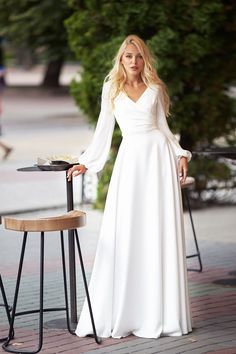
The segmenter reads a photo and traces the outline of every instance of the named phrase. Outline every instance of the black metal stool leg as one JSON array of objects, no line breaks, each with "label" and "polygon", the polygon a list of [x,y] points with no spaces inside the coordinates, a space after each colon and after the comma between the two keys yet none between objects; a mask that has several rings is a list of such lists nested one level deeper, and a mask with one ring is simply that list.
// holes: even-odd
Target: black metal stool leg
[{"label": "black metal stool leg", "polygon": [[[26,311],[22,312],[16,313],[16,309],[17,303],[20,284],[22,270],[25,250],[27,238],[27,232],[25,232],[23,239],[21,255],[19,264],[19,268],[17,277],[16,286],[13,304],[12,315],[10,326],[8,339],[2,346],[5,351],[12,353],[17,353],[19,354],[24,353],[31,354],[35,354],[41,351],[42,346],[43,342],[43,314],[44,310],[43,306],[44,286],[44,232],[41,232],[40,247],[40,285],[39,306],[39,310]],[[9,348],[8,347],[12,338],[14,322],[16,316],[26,314],[37,313],[35,312],[39,313],[39,338],[38,347],[35,351],[20,350],[20,351]]]},{"label": "black metal stool leg", "polygon": [[202,264],[200,252],[198,245],[198,243],[197,238],[193,221],[192,215],[191,208],[189,200],[188,193],[187,189],[182,191],[184,192],[183,193],[185,198],[189,213],[192,229],[193,234],[194,238],[195,245],[197,252],[196,254],[188,255],[187,258],[189,258],[198,257],[199,265],[199,269],[187,269],[190,271],[195,271],[202,272]]},{"label": "black metal stool leg", "polygon": [[86,295],[89,309],[90,315],[93,331],[94,337],[97,344],[101,344],[101,340],[99,339],[97,335],[96,330],[93,314],[92,309],[90,298],[88,288],[85,271],[83,261],[82,254],[80,246],[78,234],[77,229],[75,229],[75,236],[78,250],[81,267],[83,279]]},{"label": "black metal stool leg", "polygon": [[39,310],[39,345],[37,351],[33,352],[36,353],[37,353],[41,350],[43,343],[43,316],[44,308],[43,310],[44,286],[44,232],[41,232],[40,259],[40,291]]},{"label": "black metal stool leg", "polygon": [[15,291],[13,303],[12,310],[10,325],[8,337],[6,341],[2,346],[5,351],[10,352],[16,352],[17,354],[17,351],[14,351],[8,348],[9,343],[13,336],[14,330],[14,322],[15,318],[16,310],[17,303],[19,290],[21,278],[22,269],[25,251],[26,244],[27,240],[27,232],[24,232],[24,233],[21,252],[19,265],[17,278]]},{"label": "black metal stool leg", "polygon": [[2,280],[1,274],[0,276],[0,286],[3,300],[4,304],[2,305],[5,307],[6,313],[8,319],[9,325],[10,323],[11,318],[10,315],[10,309],[11,309],[9,305],[8,304],[8,303],[4,287]]},{"label": "black metal stool leg", "polygon": [[61,248],[62,260],[63,276],[64,288],[65,302],[66,308],[65,306],[66,315],[67,327],[69,332],[73,335],[75,335],[75,333],[71,328],[70,324],[69,309],[68,293],[67,288],[67,283],[66,266],[65,257],[64,238],[63,231],[60,231],[61,241]]},{"label": "black metal stool leg", "polygon": [[[3,300],[3,305],[0,306],[3,306],[5,309],[6,313],[9,325],[10,325],[11,319],[10,313],[11,309],[11,308],[8,304],[8,303],[4,287],[1,275],[0,276],[0,287]],[[0,338],[0,342],[2,342],[6,341],[8,337],[3,337],[5,338]],[[13,335],[14,337],[14,334]]]}]

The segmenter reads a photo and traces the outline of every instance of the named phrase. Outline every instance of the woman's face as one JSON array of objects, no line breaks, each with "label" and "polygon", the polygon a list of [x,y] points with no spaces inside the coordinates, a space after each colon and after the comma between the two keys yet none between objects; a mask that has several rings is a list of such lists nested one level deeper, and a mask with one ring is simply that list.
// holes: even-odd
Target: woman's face
[{"label": "woman's face", "polygon": [[140,74],[143,70],[144,66],[144,61],[138,49],[135,45],[131,44],[127,45],[125,50],[121,58],[121,61],[128,76],[139,76]]}]

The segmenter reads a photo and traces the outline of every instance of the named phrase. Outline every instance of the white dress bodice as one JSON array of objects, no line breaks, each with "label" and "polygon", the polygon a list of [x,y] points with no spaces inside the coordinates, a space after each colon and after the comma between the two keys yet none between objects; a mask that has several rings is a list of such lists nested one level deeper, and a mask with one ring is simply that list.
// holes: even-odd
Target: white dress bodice
[{"label": "white dress bodice", "polygon": [[136,102],[132,101],[123,91],[115,99],[113,110],[109,98],[110,83],[108,81],[103,85],[101,109],[96,128],[92,142],[84,154],[80,155],[79,162],[85,165],[88,169],[94,172],[100,171],[103,167],[107,159],[109,153],[115,122],[116,120],[121,130],[123,138],[133,134],[143,133],[157,129],[161,131],[165,136],[167,138],[176,157],[185,156],[190,161],[192,156],[190,151],[182,149],[173,133],[170,131],[164,111],[163,105],[161,88],[153,85],[147,88],[141,96]]}]

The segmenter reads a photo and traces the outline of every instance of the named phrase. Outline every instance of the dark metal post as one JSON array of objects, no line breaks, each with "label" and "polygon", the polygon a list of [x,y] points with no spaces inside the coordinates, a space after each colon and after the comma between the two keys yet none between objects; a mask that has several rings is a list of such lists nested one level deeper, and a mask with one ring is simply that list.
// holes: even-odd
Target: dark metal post
[{"label": "dark metal post", "polygon": [[187,190],[183,190],[183,194],[185,198],[187,205],[189,213],[191,223],[194,239],[195,245],[197,252],[196,254],[188,255],[185,257],[188,258],[198,257],[200,269],[196,269],[188,268],[189,271],[195,271],[202,272],[202,264],[200,252],[198,244],[197,238],[193,221],[192,215],[191,208],[188,195],[188,190],[186,189]]},{"label": "dark metal post", "polygon": [[[78,321],[77,316],[77,311],[76,290],[76,271],[75,252],[75,248],[74,231],[69,229],[68,234],[68,242],[69,264],[69,268],[70,290],[70,301],[71,321],[72,323],[77,324]],[[73,181],[68,181],[66,177],[67,199],[67,211],[69,211],[73,210],[74,206],[73,197]]]},{"label": "dark metal post", "polygon": [[77,229],[74,229],[75,232],[77,247],[79,255],[80,262],[83,279],[86,295],[89,309],[92,327],[93,329],[93,335],[97,344],[101,344],[101,340],[98,338],[95,325],[94,318],[92,310],[92,306],[91,304],[89,292],[87,283],[83,260],[79,240]]},{"label": "dark metal post", "polygon": [[39,309],[39,345],[36,353],[40,351],[42,347],[43,343],[43,323],[44,303],[44,232],[41,232],[40,247],[40,290]]},{"label": "dark metal post", "polygon": [[85,176],[84,172],[81,176],[81,204],[83,204],[85,200],[84,186],[85,182]]},{"label": "dark metal post", "polygon": [[70,325],[69,304],[68,296],[67,283],[67,279],[66,264],[65,257],[64,238],[64,234],[62,230],[60,231],[61,245],[62,264],[63,276],[64,289],[65,303],[65,308],[66,314],[67,328],[69,332],[73,335],[75,335],[75,331],[73,330],[72,329]]}]

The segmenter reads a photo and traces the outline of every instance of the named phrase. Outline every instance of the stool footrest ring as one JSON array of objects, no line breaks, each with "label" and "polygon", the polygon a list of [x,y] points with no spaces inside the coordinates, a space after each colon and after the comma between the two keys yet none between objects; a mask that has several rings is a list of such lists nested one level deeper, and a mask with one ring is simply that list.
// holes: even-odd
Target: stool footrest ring
[{"label": "stool footrest ring", "polygon": [[199,253],[195,253],[197,254],[187,255],[186,258],[191,258],[200,256],[199,255]]},{"label": "stool footrest ring", "polygon": [[[19,312],[15,313],[15,316],[18,316],[30,314],[39,313],[40,311],[40,309],[33,309],[35,310],[31,310]],[[55,311],[53,312],[60,311],[66,311],[66,307],[62,308],[45,308],[44,307],[43,312],[51,312]]]}]

